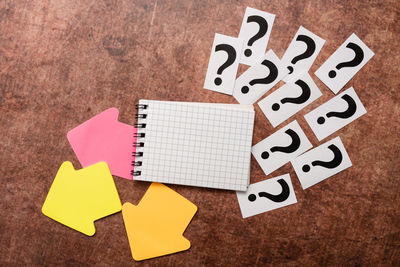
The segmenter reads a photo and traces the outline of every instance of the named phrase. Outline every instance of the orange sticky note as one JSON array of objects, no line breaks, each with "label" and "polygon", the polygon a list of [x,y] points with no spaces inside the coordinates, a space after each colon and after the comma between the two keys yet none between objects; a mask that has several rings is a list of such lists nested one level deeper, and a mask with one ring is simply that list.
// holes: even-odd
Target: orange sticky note
[{"label": "orange sticky note", "polygon": [[190,248],[190,241],[183,237],[183,233],[187,227],[197,210],[197,206],[173,190],[162,184],[158,183],[152,183],[137,207],[127,201],[122,207],[122,212],[129,242],[133,259],[138,261],[161,256],[186,250]]}]

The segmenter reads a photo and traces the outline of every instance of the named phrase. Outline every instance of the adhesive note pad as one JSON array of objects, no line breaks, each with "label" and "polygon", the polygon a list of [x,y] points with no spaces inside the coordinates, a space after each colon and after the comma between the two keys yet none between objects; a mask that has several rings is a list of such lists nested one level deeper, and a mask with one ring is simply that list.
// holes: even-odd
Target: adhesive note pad
[{"label": "adhesive note pad", "polygon": [[355,120],[363,115],[367,112],[353,88],[351,86],[350,88],[326,102],[312,111],[305,115],[305,119],[318,139],[320,141],[338,130]]},{"label": "adhesive note pad", "polygon": [[274,178],[269,179],[256,183],[250,185],[247,192],[237,192],[237,196],[243,219],[245,218],[265,212],[276,209],[296,203],[297,201],[291,180],[289,174],[285,174]]},{"label": "adhesive note pad", "polygon": [[122,210],[123,218],[130,246],[133,259],[138,261],[161,256],[186,250],[190,248],[190,241],[183,237],[183,233],[197,211],[197,206],[165,185],[153,182],[140,202],[139,205],[135,206],[128,202],[123,205]]},{"label": "adhesive note pad", "polygon": [[291,162],[302,186],[305,189],[322,181],[352,166],[351,161],[340,138],[337,137],[309,151],[298,157]]},{"label": "adhesive note pad", "polygon": [[260,58],[258,62],[252,66],[247,70],[236,80],[233,95],[237,101],[241,104],[252,104],[255,102],[274,86],[288,73],[288,70],[282,65],[280,60],[272,50],[269,50],[264,56]]},{"label": "adhesive note pad", "polygon": [[75,170],[71,162],[66,161],[60,167],[46,198],[42,208],[42,213],[47,216],[71,228],[90,236],[95,235],[95,230],[94,221],[117,212],[121,211],[121,203],[111,174],[105,162],[101,162],[83,169]]},{"label": "adhesive note pad", "polygon": [[256,63],[265,53],[266,48],[268,43],[275,17],[275,15],[270,13],[259,10],[253,8],[247,7],[240,30],[239,37],[244,40],[244,47],[240,55],[240,63],[248,65],[252,65]]},{"label": "adhesive note pad", "polygon": [[287,83],[269,95],[258,103],[259,106],[274,128],[277,126],[320,97],[322,94],[308,73],[306,72],[292,82]]},{"label": "adhesive note pad", "polygon": [[325,40],[316,35],[305,28],[300,26],[284,55],[282,58],[282,63],[289,69],[289,74],[283,78],[283,81],[287,82],[293,79],[297,79],[297,76],[304,72],[307,72],[310,68],[318,55],[324,44]]},{"label": "adhesive note pad", "polygon": [[132,169],[131,163],[133,150],[132,145],[133,136],[136,130],[133,126],[119,122],[118,117],[119,112],[117,108],[110,108],[97,115],[68,132],[67,137],[71,146],[82,166],[85,167],[104,160],[108,165],[112,174],[127,179],[132,179],[131,171]]},{"label": "adhesive note pad", "polygon": [[301,128],[297,121],[294,121],[269,136],[252,147],[252,153],[266,175],[267,175],[279,168],[312,147],[312,145]]},{"label": "adhesive note pad", "polygon": [[353,33],[327,60],[315,73],[318,78],[335,93],[339,92],[346,84],[375,54]]},{"label": "adhesive note pad", "polygon": [[239,57],[242,50],[243,40],[236,38],[220,34],[215,34],[214,41],[212,48],[204,85],[205,89],[211,90],[222,93],[232,95],[239,63]]}]

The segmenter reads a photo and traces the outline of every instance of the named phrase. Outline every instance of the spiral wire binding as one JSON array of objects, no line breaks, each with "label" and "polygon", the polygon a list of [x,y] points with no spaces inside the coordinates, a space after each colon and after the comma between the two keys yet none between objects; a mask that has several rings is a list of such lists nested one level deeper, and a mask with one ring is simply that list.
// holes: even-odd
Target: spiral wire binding
[{"label": "spiral wire binding", "polygon": [[[137,132],[132,136],[135,138],[135,142],[133,143],[133,147],[135,147],[136,151],[132,153],[132,157],[135,157],[135,161],[134,159],[131,164],[132,167],[138,167],[142,166],[142,161],[138,160],[136,160],[138,157],[143,157],[143,152],[141,151],[137,151],[144,147],[144,142],[139,142],[142,141],[141,139],[145,138],[145,133],[143,132],[146,127],[146,123],[145,123],[141,120],[145,120],[147,118],[147,114],[141,113],[140,112],[147,109],[148,105],[144,104],[137,104],[135,108],[139,111],[138,112],[135,116],[135,118],[139,121],[133,125],[137,130]],[[142,171],[138,170],[132,169],[131,171],[131,175],[134,176],[140,176]]]}]

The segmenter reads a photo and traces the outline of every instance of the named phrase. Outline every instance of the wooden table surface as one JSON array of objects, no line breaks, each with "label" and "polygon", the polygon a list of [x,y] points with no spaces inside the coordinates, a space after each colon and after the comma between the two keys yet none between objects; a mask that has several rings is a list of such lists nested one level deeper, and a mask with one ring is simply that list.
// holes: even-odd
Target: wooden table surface
[{"label": "wooden table surface", "polygon": [[[124,266],[132,264],[155,265],[203,265],[238,266],[293,265],[316,266],[400,265],[400,163],[400,104],[399,78],[400,52],[400,2],[396,0],[376,1],[215,1],[71,0],[67,1],[39,0],[5,0],[0,2],[0,40],[1,170],[0,265],[10,266]],[[369,113],[332,135],[341,137],[353,163],[352,167],[307,190],[303,191],[290,163],[266,177],[253,157],[251,165],[251,183],[290,172],[298,200],[297,204],[242,220],[235,193],[230,191],[171,185],[171,187],[197,205],[199,210],[183,235],[193,244],[188,251],[137,263],[132,259],[121,213],[96,221],[96,235],[89,237],[53,221],[41,213],[41,207],[57,171],[63,161],[72,161],[76,169],[81,167],[66,138],[66,132],[107,108],[116,107],[120,110],[120,121],[134,124],[135,105],[139,99],[236,103],[233,97],[202,89],[213,39],[215,32],[237,37],[246,6],[277,14],[268,47],[281,57],[300,25],[327,40],[310,72],[324,95],[295,116],[315,147],[320,144],[304,120],[304,115],[335,95],[313,73],[353,31],[375,52],[375,56],[344,88],[353,86]],[[150,184],[114,177],[121,201],[137,204]],[[255,144],[275,131],[257,105],[253,140]],[[247,69],[241,65],[239,74]]]}]

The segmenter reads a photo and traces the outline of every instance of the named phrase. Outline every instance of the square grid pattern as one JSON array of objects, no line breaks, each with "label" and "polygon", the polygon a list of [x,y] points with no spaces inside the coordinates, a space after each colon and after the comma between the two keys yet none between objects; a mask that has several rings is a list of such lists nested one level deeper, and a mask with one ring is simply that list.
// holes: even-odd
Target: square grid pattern
[{"label": "square grid pattern", "polygon": [[133,178],[137,180],[215,188],[245,191],[249,183],[251,149],[254,119],[254,111],[252,107],[245,108],[239,105],[195,103],[140,100],[140,104],[148,105],[147,109],[140,111],[148,116],[144,119],[139,119],[137,123],[146,123],[146,128],[137,131],[145,133],[145,137],[137,140],[144,143],[144,147],[136,149],[143,152],[142,165],[134,168],[142,174]]}]

